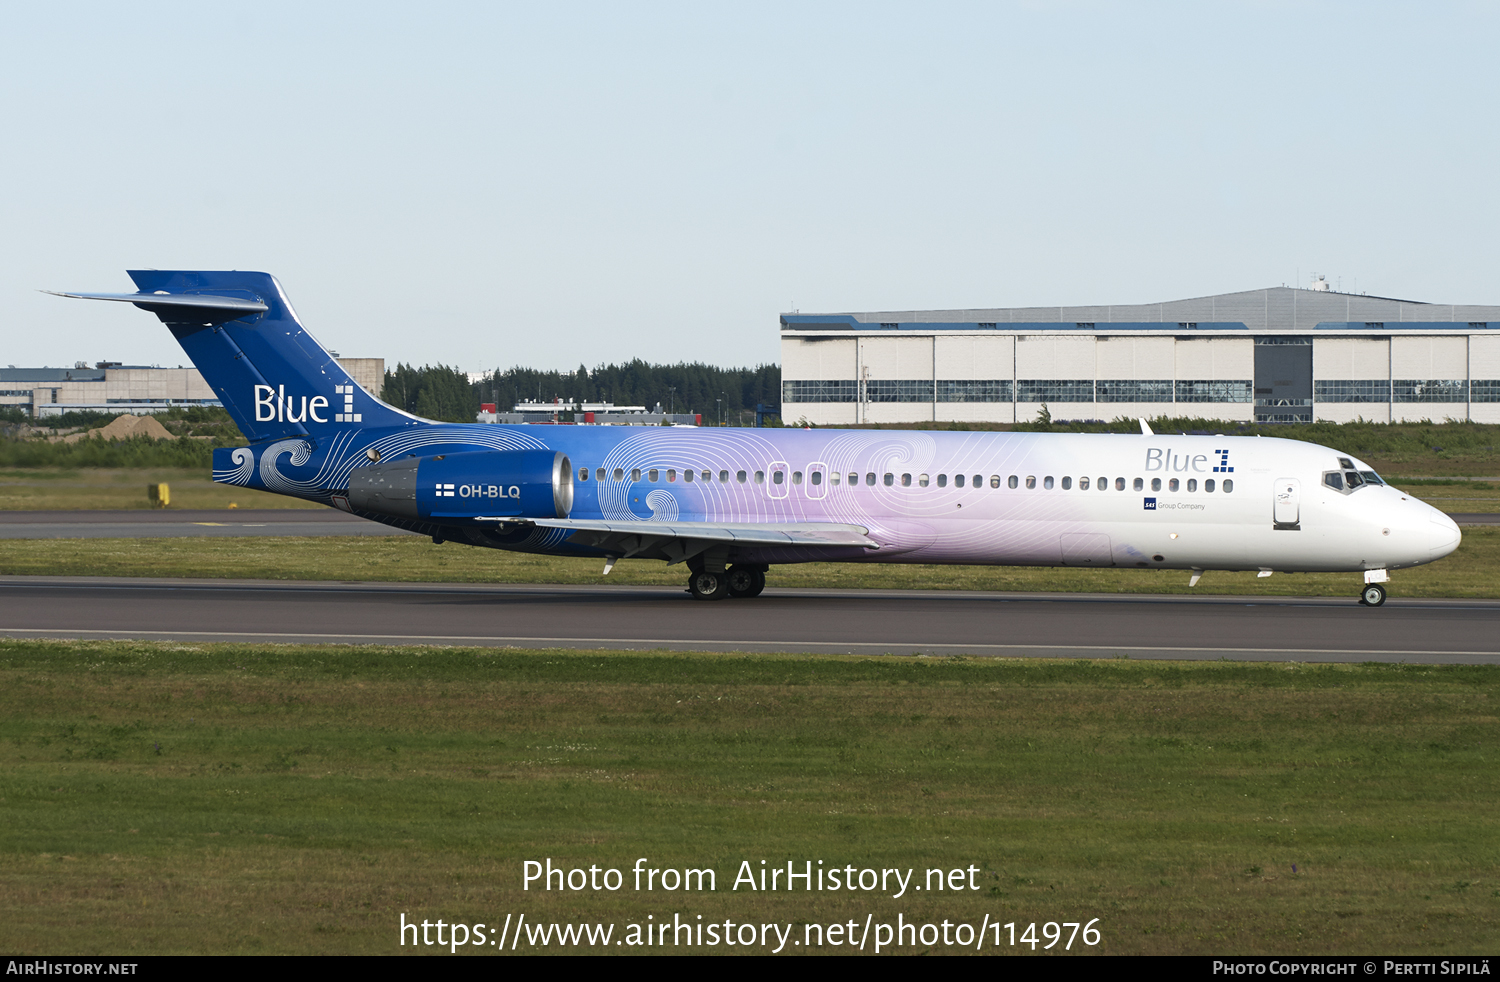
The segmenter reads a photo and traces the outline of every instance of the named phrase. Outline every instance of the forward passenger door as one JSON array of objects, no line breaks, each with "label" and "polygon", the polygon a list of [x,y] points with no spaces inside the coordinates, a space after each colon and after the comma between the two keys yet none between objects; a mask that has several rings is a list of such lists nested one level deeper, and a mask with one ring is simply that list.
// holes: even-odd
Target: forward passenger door
[{"label": "forward passenger door", "polygon": [[1280,530],[1300,530],[1300,482],[1293,478],[1278,478],[1274,487],[1273,528]]}]

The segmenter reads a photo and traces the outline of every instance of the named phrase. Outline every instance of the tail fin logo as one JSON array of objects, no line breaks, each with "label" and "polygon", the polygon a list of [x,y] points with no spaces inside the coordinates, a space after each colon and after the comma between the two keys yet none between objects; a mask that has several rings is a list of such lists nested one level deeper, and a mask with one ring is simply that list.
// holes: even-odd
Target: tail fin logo
[{"label": "tail fin logo", "polygon": [[335,387],[336,393],[344,396],[344,413],[336,413],[336,422],[362,422],[362,414],[354,412],[354,395],[355,385],[339,385]]},{"label": "tail fin logo", "polygon": [[[322,413],[330,408],[330,400],[323,396],[287,396],[284,384],[273,389],[270,385],[256,384],[254,388],[255,420],[259,422],[329,423]],[[343,398],[342,412],[336,412],[333,421],[340,423],[362,423],[362,414],[354,410],[354,396],[355,384],[335,386],[336,393]]]}]

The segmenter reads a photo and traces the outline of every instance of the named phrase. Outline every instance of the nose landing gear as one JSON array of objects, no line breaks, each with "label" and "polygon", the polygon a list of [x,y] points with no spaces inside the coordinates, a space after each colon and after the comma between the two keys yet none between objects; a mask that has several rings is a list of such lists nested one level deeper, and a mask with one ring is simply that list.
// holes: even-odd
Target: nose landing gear
[{"label": "nose landing gear", "polygon": [[1382,606],[1388,596],[1385,587],[1378,583],[1369,583],[1364,586],[1360,594],[1359,601],[1361,605],[1376,607]]}]

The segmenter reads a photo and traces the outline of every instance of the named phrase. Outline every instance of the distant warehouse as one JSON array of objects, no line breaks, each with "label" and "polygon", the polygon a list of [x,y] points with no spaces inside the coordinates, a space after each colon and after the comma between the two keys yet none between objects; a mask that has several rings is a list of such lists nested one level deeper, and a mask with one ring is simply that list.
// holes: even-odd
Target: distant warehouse
[{"label": "distant warehouse", "polygon": [[[80,361],[72,368],[0,368],[0,408],[21,408],[34,417],[86,410],[138,414],[160,412],[174,407],[221,406],[223,402],[194,367],[134,366],[105,361],[92,366]],[[340,358],[336,359],[359,384],[378,397],[384,376],[384,359]]]},{"label": "distant warehouse", "polygon": [[782,315],[783,420],[832,425],[934,421],[1009,422],[1034,420],[1045,404],[1054,420],[1169,415],[1266,422],[1447,419],[1500,422],[1500,307],[1435,304],[1333,292],[1320,279],[1313,289],[1275,288],[1142,305]]}]

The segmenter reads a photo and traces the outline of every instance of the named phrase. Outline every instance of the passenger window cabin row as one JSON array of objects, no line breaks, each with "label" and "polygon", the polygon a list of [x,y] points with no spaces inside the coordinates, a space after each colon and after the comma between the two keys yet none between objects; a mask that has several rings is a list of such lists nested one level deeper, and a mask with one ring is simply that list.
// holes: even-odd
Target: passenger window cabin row
[{"label": "passenger window cabin row", "polygon": [[[682,481],[686,483],[748,483],[765,484],[767,472],[738,470],[732,473],[727,470],[678,470],[674,468],[634,468],[628,472],[631,483],[646,480],[653,483]],[[881,478],[874,471],[863,474],[864,486],[909,486],[928,487],[933,483],[929,474],[895,474],[887,471]],[[1198,493],[1199,479],[1151,478],[1150,491]],[[1086,476],[1077,478],[1077,490],[1109,491],[1112,482],[1105,475],[1095,479]],[[1035,490],[1038,486],[1038,477],[1011,475],[1003,479],[1007,488]],[[952,475],[952,487],[982,488],[986,482],[983,474]],[[1057,479],[1049,475],[1040,478],[1040,487],[1045,490],[1074,488],[1074,480],[1070,475]],[[823,484],[824,472],[814,470],[805,475],[802,471],[791,471],[791,484],[802,485],[805,478],[812,487]],[[601,467],[592,472],[593,480],[624,482],[628,473],[622,468],[614,468],[611,472]],[[1233,479],[1217,480],[1210,478],[1202,482],[1202,492],[1213,493],[1221,487],[1223,493],[1233,493]],[[771,481],[775,486],[786,482],[786,471],[771,470]],[[1131,490],[1139,492],[1145,490],[1147,480],[1137,477],[1130,481]],[[831,487],[840,485],[846,475],[830,472],[827,479]],[[935,482],[937,488],[949,487],[950,475],[938,473]],[[1127,490],[1127,478],[1117,476],[1113,481],[1114,491]],[[861,474],[852,472],[847,475],[847,485],[856,486],[861,483]],[[990,475],[987,483],[990,488],[1001,488],[1001,475]],[[587,483],[592,477],[587,467],[578,470],[578,481]]]}]

